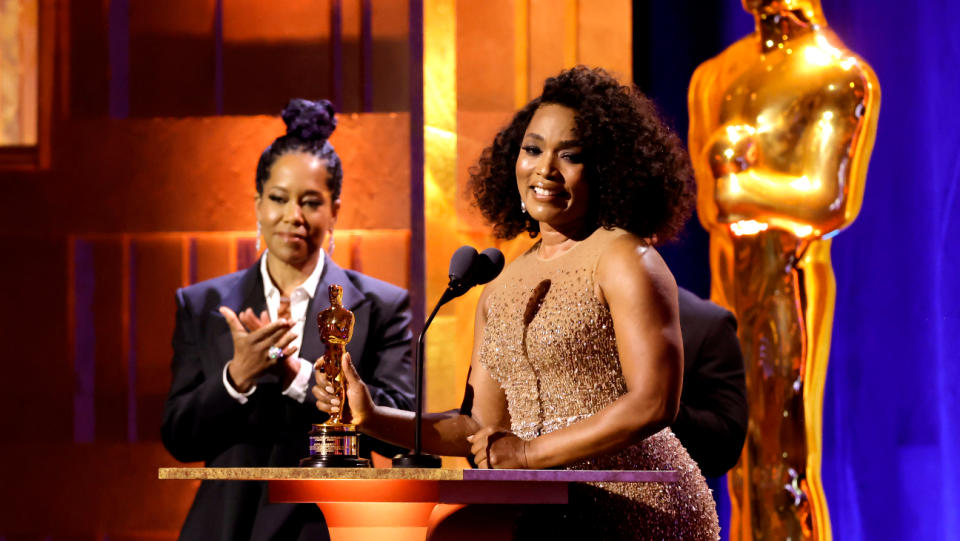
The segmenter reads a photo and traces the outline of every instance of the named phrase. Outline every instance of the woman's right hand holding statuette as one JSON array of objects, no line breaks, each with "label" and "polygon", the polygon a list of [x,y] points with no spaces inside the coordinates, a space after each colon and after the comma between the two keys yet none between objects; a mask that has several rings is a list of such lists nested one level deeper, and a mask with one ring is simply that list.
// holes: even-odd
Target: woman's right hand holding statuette
[{"label": "woman's right hand holding statuette", "polygon": [[346,405],[343,404],[327,375],[319,370],[315,371],[316,380],[317,384],[311,389],[316,401],[317,409],[333,416],[339,414],[342,422],[351,423],[361,427],[374,413],[375,405],[366,384],[362,381],[353,364],[349,353],[344,353],[341,360],[340,373],[346,385]]}]

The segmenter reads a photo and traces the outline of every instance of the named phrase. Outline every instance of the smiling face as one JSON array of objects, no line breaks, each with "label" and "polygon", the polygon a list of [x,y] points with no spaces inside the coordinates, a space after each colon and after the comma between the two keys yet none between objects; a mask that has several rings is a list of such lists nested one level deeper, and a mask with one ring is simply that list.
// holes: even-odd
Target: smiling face
[{"label": "smiling face", "polygon": [[519,193],[530,216],[541,223],[541,228],[560,230],[570,235],[581,232],[585,226],[588,212],[589,192],[587,184],[583,176],[584,166],[581,159],[581,148],[576,131],[575,111],[571,108],[555,104],[544,104],[537,109],[530,121],[523,138],[515,169]]},{"label": "smiling face", "polygon": [[279,156],[270,169],[270,175],[263,185],[263,193],[256,196],[256,213],[269,254],[298,269],[315,262],[326,235],[332,232],[340,206],[340,200],[332,200],[328,184],[328,171],[326,161],[304,152],[294,152]]}]

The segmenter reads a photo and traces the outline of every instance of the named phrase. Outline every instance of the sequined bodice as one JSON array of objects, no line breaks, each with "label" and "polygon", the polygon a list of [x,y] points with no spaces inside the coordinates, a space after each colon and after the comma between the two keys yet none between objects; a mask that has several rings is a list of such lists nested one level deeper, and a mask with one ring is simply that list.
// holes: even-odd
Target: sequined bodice
[{"label": "sequined bodice", "polygon": [[527,439],[552,431],[595,413],[627,391],[621,371],[610,312],[595,296],[594,273],[598,256],[595,239],[601,233],[596,233],[569,251],[549,260],[540,260],[535,247],[511,265],[498,281],[489,299],[487,325],[480,360],[503,388],[508,401],[513,433]]}]

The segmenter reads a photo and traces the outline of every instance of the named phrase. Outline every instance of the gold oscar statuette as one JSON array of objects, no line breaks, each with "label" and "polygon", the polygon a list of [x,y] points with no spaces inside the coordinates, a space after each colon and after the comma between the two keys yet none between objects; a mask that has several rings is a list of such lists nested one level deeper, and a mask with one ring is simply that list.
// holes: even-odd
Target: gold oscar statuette
[{"label": "gold oscar statuette", "polygon": [[340,411],[333,414],[323,424],[314,424],[309,436],[309,456],[301,460],[301,466],[312,467],[370,467],[370,460],[358,457],[358,434],[356,426],[348,422],[343,422],[342,413],[346,405],[346,380],[341,371],[341,361],[346,345],[352,337],[355,318],[353,313],[342,306],[342,297],[343,291],[341,286],[334,284],[329,286],[330,307],[320,312],[317,319],[318,329],[322,343],[326,346],[325,354],[316,362],[315,369],[325,374],[329,383],[342,404]]},{"label": "gold oscar statuette", "polygon": [[828,27],[819,0],[743,0],[744,7],[755,18],[755,30],[697,68],[689,89],[690,126],[689,145],[698,187],[697,214],[709,233],[713,299],[736,313],[745,363],[749,410],[748,434],[739,463],[728,475],[732,502],[731,541],[779,540],[828,541],[832,538],[827,502],[820,476],[823,394],[828,362],[836,286],[830,257],[831,238],[853,222],[862,204],[867,168],[877,127],[881,88],[873,70]]}]

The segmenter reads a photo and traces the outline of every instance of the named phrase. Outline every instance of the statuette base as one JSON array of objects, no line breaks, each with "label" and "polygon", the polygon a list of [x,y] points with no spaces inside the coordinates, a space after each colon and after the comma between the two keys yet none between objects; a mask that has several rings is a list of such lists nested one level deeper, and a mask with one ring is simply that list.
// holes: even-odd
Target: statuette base
[{"label": "statuette base", "polygon": [[348,468],[371,467],[370,460],[358,456],[358,435],[355,425],[349,424],[333,423],[329,424],[314,424],[309,436],[310,445],[309,449],[310,455],[300,461],[300,467],[343,467]]}]

